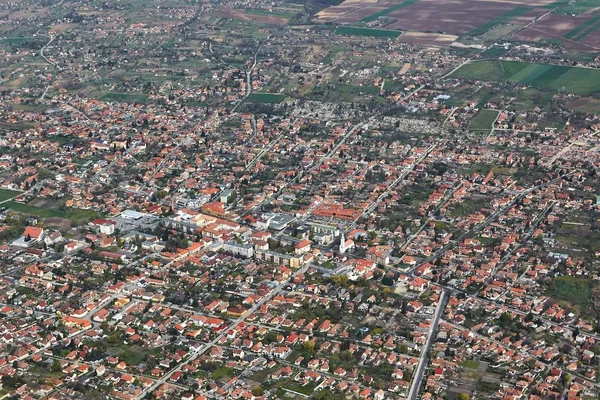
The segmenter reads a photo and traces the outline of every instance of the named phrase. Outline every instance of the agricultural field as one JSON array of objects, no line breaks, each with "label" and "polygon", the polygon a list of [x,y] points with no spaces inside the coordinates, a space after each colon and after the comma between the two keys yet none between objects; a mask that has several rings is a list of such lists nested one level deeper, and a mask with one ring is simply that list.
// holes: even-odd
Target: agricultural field
[{"label": "agricultural field", "polygon": [[395,11],[416,3],[416,2],[420,0],[407,0],[403,1],[399,4],[385,9],[370,16],[363,19],[362,22],[368,23],[376,20],[381,17],[385,16]]},{"label": "agricultural field", "polygon": [[335,31],[335,33],[340,35],[357,36],[364,36],[380,38],[397,38],[403,33],[400,31],[394,30],[378,29],[357,27],[345,26],[339,26]]},{"label": "agricultural field", "polygon": [[256,103],[277,104],[282,102],[286,97],[286,95],[273,93],[252,93],[246,100],[246,102]]},{"label": "agricultural field", "polygon": [[88,210],[71,209],[63,210],[36,206],[28,204],[24,204],[11,201],[5,202],[4,206],[12,210],[42,218],[58,218],[67,219],[75,223],[80,223],[83,221],[89,221],[98,215],[96,212]]},{"label": "agricultural field", "polygon": [[133,103],[145,103],[148,98],[148,94],[140,94],[122,93],[108,92],[101,96],[99,100],[106,101],[111,101]]},{"label": "agricultural field", "polygon": [[498,111],[494,110],[489,110],[485,109],[479,111],[472,120],[469,126],[469,130],[474,131],[481,131],[490,132],[493,126],[493,124],[496,119],[498,115]]},{"label": "agricultural field", "polygon": [[565,46],[568,50],[581,51],[600,51],[600,46],[597,40],[598,28],[600,28],[600,17],[586,14],[574,15],[552,14],[540,20],[514,35],[511,39],[528,42],[542,42],[559,43]]},{"label": "agricultural field", "polygon": [[0,189],[0,202],[2,202],[12,198],[20,194],[22,192],[12,190],[4,189]]},{"label": "agricultural field", "polygon": [[459,79],[492,81],[517,83],[579,95],[590,95],[600,93],[600,70],[563,66],[513,61],[476,61],[464,65],[452,73],[450,77]]}]

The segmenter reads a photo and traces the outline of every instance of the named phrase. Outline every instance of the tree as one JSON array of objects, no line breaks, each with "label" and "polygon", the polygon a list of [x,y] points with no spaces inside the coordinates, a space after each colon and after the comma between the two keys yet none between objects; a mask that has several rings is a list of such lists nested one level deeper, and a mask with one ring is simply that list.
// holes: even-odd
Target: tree
[{"label": "tree", "polygon": [[252,390],[252,394],[253,396],[258,397],[262,396],[264,394],[264,390],[263,388],[259,386],[255,386]]},{"label": "tree", "polygon": [[470,400],[470,395],[463,393],[459,394],[458,394],[456,398],[458,400]]},{"label": "tree", "polygon": [[51,367],[51,372],[60,372],[62,368],[60,362],[58,360],[54,360],[54,361]]},{"label": "tree", "polygon": [[304,350],[312,354],[315,350],[315,341],[313,340],[307,340],[303,345]]}]

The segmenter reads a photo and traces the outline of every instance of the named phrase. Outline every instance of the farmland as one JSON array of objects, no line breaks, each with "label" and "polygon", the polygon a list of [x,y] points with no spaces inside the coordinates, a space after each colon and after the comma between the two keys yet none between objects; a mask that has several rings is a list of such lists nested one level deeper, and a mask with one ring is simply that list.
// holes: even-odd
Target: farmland
[{"label": "farmland", "polygon": [[579,95],[589,95],[600,91],[600,70],[555,65],[510,61],[477,61],[466,64],[451,74],[452,78],[503,82],[507,81],[542,88],[556,90]]},{"label": "farmland", "polygon": [[472,120],[468,130],[477,131],[485,131],[489,132],[492,128],[492,125],[496,119],[498,115],[498,111],[494,110],[480,110],[475,116]]},{"label": "farmland", "polygon": [[366,36],[380,38],[398,38],[402,33],[401,31],[393,30],[377,29],[345,26],[341,26],[336,29],[335,33],[340,35],[357,36]]},{"label": "farmland", "polygon": [[362,22],[371,22],[376,20],[379,18],[387,15],[394,11],[401,9],[417,2],[419,0],[406,0],[401,3],[397,5],[387,8],[362,20]]},{"label": "farmland", "polygon": [[273,104],[277,104],[283,101],[286,96],[282,94],[270,93],[252,93],[246,100],[247,102],[260,103]]},{"label": "farmland", "polygon": [[140,103],[144,103],[147,101],[148,95],[144,94],[117,93],[113,92],[108,92],[99,98],[104,101],[128,102],[132,103],[135,102]]},{"label": "farmland", "polygon": [[510,22],[512,19],[520,16],[531,10],[530,7],[520,6],[500,15],[492,20],[476,28],[469,32],[469,35],[475,36],[480,35],[484,33],[495,26],[499,24],[506,23]]}]

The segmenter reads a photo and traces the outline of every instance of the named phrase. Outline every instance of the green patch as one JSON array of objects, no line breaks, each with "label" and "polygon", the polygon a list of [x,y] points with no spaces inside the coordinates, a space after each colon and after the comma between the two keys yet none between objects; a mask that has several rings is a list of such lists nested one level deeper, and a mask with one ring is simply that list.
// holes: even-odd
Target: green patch
[{"label": "green patch", "polygon": [[380,92],[380,88],[377,86],[368,85],[370,86],[361,86],[341,84],[336,86],[336,90],[343,93],[356,94],[377,94]]},{"label": "green patch", "polygon": [[479,362],[475,360],[464,360],[458,364],[461,365],[459,366],[466,368],[473,369],[477,369],[479,365]]},{"label": "green patch", "polygon": [[305,385],[301,385],[296,382],[289,380],[283,382],[280,386],[282,388],[309,396],[313,393],[316,387],[317,383],[313,382],[310,382]]},{"label": "green patch", "polygon": [[582,277],[561,276],[551,281],[546,293],[548,296],[558,300],[564,300],[573,304],[582,305],[588,303],[591,298],[592,290],[592,283],[591,279]]},{"label": "green patch", "polygon": [[230,378],[236,376],[236,371],[232,368],[221,366],[212,372],[211,377],[212,379],[217,380],[226,377],[226,378]]},{"label": "green patch", "polygon": [[398,38],[402,33],[401,31],[380,29],[366,28],[346,26],[339,26],[334,32],[339,35],[356,36],[363,36],[381,38]]},{"label": "green patch", "polygon": [[272,12],[268,10],[262,9],[245,9],[247,10],[242,10],[245,14],[249,14],[265,16],[271,16],[289,19],[295,16],[295,14],[290,12],[291,13],[281,12]]},{"label": "green patch", "polygon": [[452,78],[471,80],[476,80],[519,83],[547,89],[581,95],[600,94],[600,70],[559,65],[551,65],[513,61],[477,61],[466,64],[451,74]]},{"label": "green patch", "polygon": [[366,23],[371,22],[376,20],[380,17],[384,16],[393,12],[401,9],[418,2],[420,0],[406,0],[401,3],[397,5],[388,8],[365,18],[360,22],[362,22]]},{"label": "green patch", "polygon": [[54,136],[49,136],[48,135],[47,140],[58,143],[62,146],[68,145],[74,141],[80,139],[78,138],[73,136],[65,135],[52,135]]},{"label": "green patch", "polygon": [[480,110],[474,117],[471,122],[469,126],[469,130],[474,131],[485,131],[489,132],[493,128],[493,124],[497,117],[499,112],[495,110]]},{"label": "green patch", "polygon": [[275,104],[281,103],[287,96],[283,94],[267,93],[251,93],[246,100],[246,102],[258,103]]},{"label": "green patch", "polygon": [[491,47],[487,49],[482,53],[481,54],[482,58],[497,58],[503,56],[507,51],[508,50],[503,47],[499,46],[491,46]]},{"label": "green patch", "polygon": [[120,93],[112,92],[107,92],[98,99],[108,102],[111,101],[119,102],[136,103],[146,103],[148,96],[147,94]]},{"label": "green patch", "polygon": [[12,201],[10,201],[3,204],[8,208],[22,213],[36,216],[42,218],[60,218],[67,219],[76,224],[90,220],[98,216],[97,212],[89,210],[73,209],[58,210],[58,209],[43,208],[19,203]]},{"label": "green patch", "polygon": [[508,23],[513,19],[522,15],[531,10],[531,8],[526,6],[520,6],[511,10],[476,28],[467,33],[471,36],[478,36],[483,34],[495,26],[501,24]]},{"label": "green patch", "polygon": [[5,201],[12,198],[17,196],[23,192],[5,189],[0,189],[0,202],[3,201]]}]

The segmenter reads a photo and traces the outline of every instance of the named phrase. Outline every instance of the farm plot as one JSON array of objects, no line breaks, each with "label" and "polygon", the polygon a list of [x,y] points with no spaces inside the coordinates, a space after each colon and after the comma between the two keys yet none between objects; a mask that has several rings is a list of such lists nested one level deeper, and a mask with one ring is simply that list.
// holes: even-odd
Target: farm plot
[{"label": "farm plot", "polygon": [[499,112],[496,110],[480,110],[475,116],[472,120],[469,126],[469,130],[474,131],[480,131],[489,132],[492,130],[493,124],[498,116]]},{"label": "farm plot", "polygon": [[[526,13],[531,9],[517,7],[513,4],[506,2],[493,2],[478,0],[459,0],[451,2],[439,0],[420,0],[420,1],[390,13],[386,16],[398,20],[387,28],[413,31],[420,31],[457,34],[481,34],[497,24],[507,21]],[[528,7],[533,7],[540,4],[535,2],[528,2]]]},{"label": "farm plot", "polygon": [[336,29],[335,33],[340,35],[359,36],[364,36],[380,38],[398,38],[402,33],[401,31],[393,30],[377,29],[357,27],[345,26],[340,26]]},{"label": "farm plot", "polygon": [[[597,40],[594,40],[592,33],[595,33],[600,25],[600,19],[596,17],[591,17],[588,15],[580,15],[574,16],[570,15],[552,14],[536,22],[532,25],[511,37],[516,40],[529,42],[552,41],[561,42],[568,50],[593,51],[600,49]],[[585,40],[591,36],[591,40]]]},{"label": "farm plot", "polygon": [[450,77],[472,80],[498,81],[503,82],[508,81],[547,89],[558,90],[579,95],[600,94],[600,70],[574,67],[511,61],[476,61],[464,65],[452,73]]},{"label": "farm plot", "polygon": [[282,94],[272,93],[252,93],[246,100],[246,102],[258,103],[273,104],[277,104],[282,102],[286,97],[286,96]]}]

